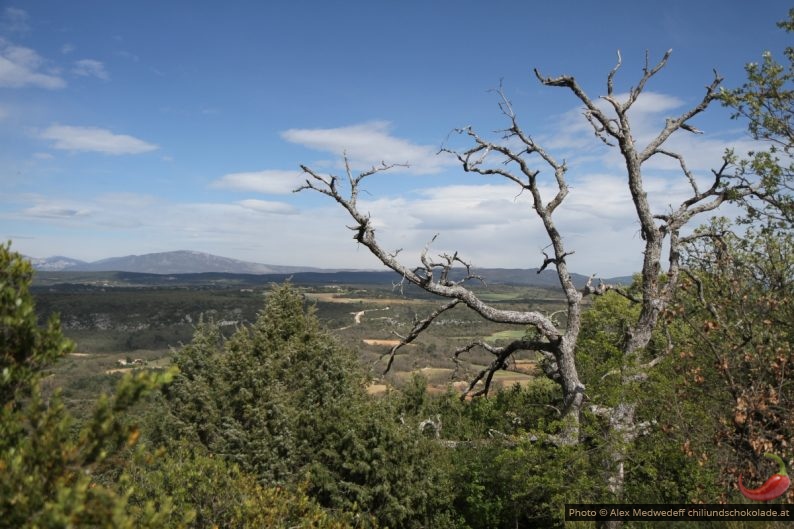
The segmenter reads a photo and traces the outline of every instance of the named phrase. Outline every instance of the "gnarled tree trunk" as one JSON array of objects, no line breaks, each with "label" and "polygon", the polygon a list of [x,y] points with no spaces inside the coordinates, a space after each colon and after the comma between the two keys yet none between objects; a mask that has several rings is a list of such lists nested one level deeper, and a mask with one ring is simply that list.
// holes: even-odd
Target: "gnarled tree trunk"
[{"label": "gnarled tree trunk", "polygon": [[[522,130],[511,105],[500,88],[497,92],[500,98],[499,106],[509,123],[500,142],[487,141],[469,126],[455,131],[473,144],[470,148],[460,151],[443,147],[441,151],[453,154],[466,172],[506,179],[530,196],[530,205],[543,226],[552,251],[545,254],[540,270],[554,266],[567,303],[565,327],[560,327],[548,316],[538,311],[511,311],[488,305],[467,286],[468,281],[479,279],[458,253],[442,254],[435,259],[428,256],[430,243],[420,255],[418,265],[409,266],[398,260],[399,251],[388,252],[379,244],[369,215],[359,210],[358,201],[361,180],[396,166],[384,164],[354,175],[345,157],[345,177],[321,174],[306,166],[301,166],[306,176],[305,183],[298,190],[312,190],[329,196],[348,212],[353,220],[354,239],[369,249],[384,265],[398,273],[404,280],[449,301],[416,325],[390,352],[389,367],[395,351],[416,338],[440,314],[458,304],[465,305],[488,321],[534,327],[538,332],[535,340],[516,340],[505,346],[495,347],[479,339],[455,351],[456,356],[479,346],[493,355],[493,361],[472,380],[464,394],[486,395],[495,372],[506,367],[508,358],[517,351],[536,351],[549,359],[544,368],[547,376],[559,384],[562,394],[562,413],[566,426],[555,440],[560,446],[580,443],[580,419],[585,400],[585,389],[577,370],[576,347],[580,331],[583,298],[589,295],[600,295],[612,289],[642,306],[638,319],[630,324],[624,341],[623,352],[636,368],[621,374],[628,381],[642,380],[660,358],[647,361],[642,356],[662,313],[672,297],[679,275],[679,246],[688,239],[680,236],[680,230],[695,215],[715,209],[728,197],[751,193],[754,189],[744,184],[729,186],[726,161],[714,173],[714,181],[707,189],[701,190],[681,155],[663,148],[665,143],[677,130],[698,133],[687,121],[705,110],[713,100],[721,79],[716,75],[698,104],[675,118],[668,118],[665,125],[646,146],[636,146],[628,113],[650,79],[666,65],[670,51],[654,66],[646,64],[639,82],[622,99],[614,91],[614,78],[621,65],[620,53],[617,64],[607,76],[606,109],[596,104],[571,76],[545,77],[535,70],[538,80],[546,86],[567,88],[584,106],[584,114],[599,139],[618,150],[624,162],[628,187],[645,244],[641,268],[641,297],[634,297],[619,287],[602,283],[594,286],[592,277],[582,291],[574,287],[565,258],[574,252],[568,250],[554,220],[554,213],[568,195],[567,167]],[[643,165],[654,156],[668,157],[677,161],[692,190],[690,197],[664,213],[652,213],[643,181]],[[617,500],[623,496],[625,457],[624,450],[644,428],[635,422],[635,402],[623,402],[611,407],[594,403],[592,409],[605,417],[613,433],[620,441],[607,459],[610,467],[607,488]],[[544,196],[539,185],[540,171],[533,168],[538,161],[553,173],[556,190],[552,196]],[[464,266],[468,272],[462,280],[452,281],[450,273],[454,265]],[[664,271],[662,249],[666,240],[670,246]],[[482,389],[476,390],[479,381],[484,382]]]}]

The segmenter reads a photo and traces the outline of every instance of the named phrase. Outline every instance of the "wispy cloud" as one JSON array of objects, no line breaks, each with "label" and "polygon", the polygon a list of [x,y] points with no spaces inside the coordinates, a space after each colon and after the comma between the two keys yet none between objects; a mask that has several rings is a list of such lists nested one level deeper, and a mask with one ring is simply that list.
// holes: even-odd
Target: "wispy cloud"
[{"label": "wispy cloud", "polygon": [[354,168],[362,169],[385,163],[407,163],[411,167],[406,171],[416,174],[432,174],[440,172],[454,163],[450,156],[437,154],[438,146],[416,144],[407,140],[393,136],[390,132],[391,124],[382,120],[343,127],[326,129],[289,129],[281,134],[285,140],[340,157],[346,153]]},{"label": "wispy cloud", "polygon": [[51,203],[42,203],[25,209],[21,212],[23,216],[46,219],[58,219],[65,220],[88,216],[89,210]]},{"label": "wispy cloud", "polygon": [[30,29],[28,23],[29,15],[25,10],[15,7],[7,7],[3,10],[2,19],[2,26],[6,31],[18,33],[24,33]]},{"label": "wispy cloud", "polygon": [[[329,257],[329,264],[340,261],[333,253],[350,254],[343,213],[336,208],[328,207],[313,210],[311,215],[292,215],[294,208],[288,204],[256,200],[247,200],[231,203],[172,202],[159,197],[124,193],[89,197],[87,205],[78,200],[54,199],[39,196],[16,197],[13,203],[22,205],[14,212],[0,212],[0,220],[21,221],[20,238],[39,234],[42,226],[59,228],[59,237],[42,236],[34,243],[22,245],[21,250],[31,255],[46,255],[61,254],[87,259],[97,259],[112,256],[187,248],[254,261],[278,264],[315,263],[325,254]],[[324,224],[316,226],[317,218],[327,219]],[[375,266],[370,258],[368,266]]]},{"label": "wispy cloud", "polygon": [[239,191],[248,191],[266,194],[287,194],[291,192],[301,184],[301,173],[297,171],[265,170],[256,172],[243,172],[226,174],[211,184],[212,187],[229,189]]},{"label": "wispy cloud", "polygon": [[[683,107],[684,101],[677,97],[657,92],[645,91],[638,98],[632,106],[630,112],[635,115],[638,114],[648,115],[668,113],[672,110]],[[617,101],[626,102],[629,98],[629,93],[623,93],[616,96]],[[600,101],[605,106],[609,105],[606,102]]]},{"label": "wispy cloud", "polygon": [[[249,199],[226,203],[173,202],[160,197],[129,194],[114,194],[76,200],[29,197],[13,201],[21,205],[15,215],[1,217],[21,220],[32,228],[21,235],[36,234],[35,224],[67,228],[59,238],[41,237],[40,246],[26,249],[31,255],[60,253],[80,258],[96,258],[185,247],[248,260],[284,264],[318,264],[325,267],[377,268],[381,266],[366,250],[356,246],[347,227],[351,222],[343,210],[330,200],[313,205],[303,203],[299,210],[287,202]],[[360,210],[370,212],[381,244],[387,250],[403,249],[400,258],[408,265],[418,264],[421,251],[436,233],[441,234],[430,250],[431,254],[459,251],[461,257],[480,267],[494,266],[524,268],[539,266],[548,239],[526,193],[519,196],[517,186],[503,183],[484,183],[468,185],[439,186],[410,193],[373,198],[361,195]],[[631,273],[638,268],[642,258],[642,244],[635,212],[621,174],[604,172],[580,176],[554,218],[568,250],[577,252],[568,258],[572,270],[582,273],[599,273],[607,276]],[[655,211],[661,211],[685,198],[689,190],[685,180],[649,176],[645,183]],[[547,200],[554,193],[553,177],[541,182],[541,192]],[[73,248],[81,248],[84,253],[76,256]],[[113,232],[112,242],[106,235]]]},{"label": "wispy cloud", "polygon": [[[550,243],[541,223],[531,206],[531,197],[526,193],[520,194],[516,185],[499,183],[444,186],[423,189],[414,194],[362,200],[359,209],[372,213],[372,221],[386,250],[401,248],[406,263],[415,265],[424,246],[436,233],[440,234],[430,253],[459,251],[461,256],[479,266],[536,267],[542,262],[542,249]],[[641,265],[642,245],[636,213],[623,176],[619,172],[581,174],[571,186],[570,193],[555,214],[555,222],[568,250],[577,252],[569,258],[572,269],[581,273],[599,273],[609,275],[629,273]],[[666,212],[671,205],[675,207],[692,194],[685,179],[650,175],[644,180],[654,212]],[[552,176],[540,182],[541,195],[548,201],[556,190]],[[695,220],[692,227],[706,220],[705,215]]]},{"label": "wispy cloud", "polygon": [[158,149],[158,146],[128,135],[114,133],[106,129],[94,127],[86,127],[59,125],[52,125],[40,134],[41,138],[54,141],[53,148],[70,151],[97,152],[114,155],[133,154],[144,153]]},{"label": "wispy cloud", "polygon": [[[543,145],[547,148],[567,149],[579,151],[583,149],[591,151],[604,145],[594,140],[593,129],[584,116],[584,109],[578,106],[554,118],[555,128],[551,134],[542,135]],[[659,114],[670,114],[672,110],[679,108],[685,103],[678,98],[664,94],[651,92],[643,92],[633,105],[629,112],[636,142],[649,141],[654,133],[658,133],[657,127],[660,123],[664,125],[663,119],[659,120]],[[609,116],[614,116],[614,111],[610,103],[602,99],[593,101],[597,107]],[[615,94],[615,100],[624,101],[628,98],[628,94]]]},{"label": "wispy cloud", "polygon": [[262,213],[284,215],[293,215],[298,213],[298,209],[291,205],[281,202],[259,200],[257,199],[248,199],[237,202],[238,204],[244,208]]},{"label": "wispy cloud", "polygon": [[140,60],[139,56],[133,53],[126,50],[121,50],[115,53],[117,54],[117,55],[124,58],[136,63],[140,61]]},{"label": "wispy cloud", "polygon": [[0,86],[16,88],[28,86],[35,86],[48,89],[58,89],[66,86],[66,82],[56,74],[41,72],[45,62],[33,49],[12,45],[0,37]]},{"label": "wispy cloud", "polygon": [[66,43],[61,46],[61,53],[65,55],[67,55],[71,53],[76,49],[74,45],[70,43]]},{"label": "wispy cloud", "polygon": [[97,60],[91,59],[83,59],[81,60],[75,61],[72,73],[80,76],[91,77],[95,77],[107,81],[110,77],[103,63]]},{"label": "wispy cloud", "polygon": [[[594,138],[592,127],[582,115],[582,109],[577,107],[556,118],[558,125],[552,133],[539,136],[540,143],[560,159],[566,158],[572,167],[596,163],[611,169],[622,171],[625,163],[617,149],[608,147]],[[757,149],[761,146],[745,136],[737,135],[730,136],[723,131],[716,132],[705,129],[705,134],[696,135],[686,131],[678,131],[668,138],[663,147],[668,151],[677,153],[684,157],[688,168],[702,185],[710,184],[713,179],[711,171],[721,165],[724,152],[728,148],[735,148],[738,154]],[[683,100],[666,94],[651,92],[643,92],[629,111],[632,127],[632,134],[638,149],[643,150],[664,128],[666,118],[677,117],[691,106]],[[654,171],[681,172],[678,160],[662,155],[655,155],[644,164],[645,173]],[[597,100],[596,105],[609,115],[613,115],[611,105],[603,100]],[[623,100],[627,99],[628,94],[617,94],[616,99]]]}]

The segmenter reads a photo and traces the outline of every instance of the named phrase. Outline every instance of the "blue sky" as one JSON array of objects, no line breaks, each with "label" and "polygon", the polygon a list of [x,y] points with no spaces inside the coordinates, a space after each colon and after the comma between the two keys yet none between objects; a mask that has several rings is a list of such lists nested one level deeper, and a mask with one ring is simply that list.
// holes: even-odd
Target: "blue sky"
[{"label": "blue sky", "polygon": [[[546,75],[573,74],[593,98],[604,93],[607,75],[621,49],[624,64],[616,79],[616,91],[625,92],[638,80],[647,49],[653,62],[672,47],[669,66],[651,81],[633,113],[637,137],[649,137],[665,120],[699,101],[716,68],[729,88],[743,83],[743,65],[771,49],[778,57],[791,38],[774,25],[789,9],[783,2],[695,1],[640,2],[302,1],[283,2],[135,1],[0,1],[0,236],[31,257],[64,255],[85,260],[184,249],[273,264],[377,269],[380,263],[352,241],[342,210],[323,195],[290,192],[301,182],[298,164],[338,174],[344,150],[357,170],[382,161],[411,164],[410,169],[381,174],[368,181],[361,208],[371,213],[385,248],[400,248],[409,264],[437,232],[434,250],[455,250],[478,266],[538,267],[547,241],[526,199],[506,182],[464,174],[451,159],[436,154],[453,128],[470,125],[486,135],[507,125],[490,90],[502,83],[525,131],[570,165],[571,194],[560,208],[558,222],[571,255],[571,269],[586,274],[617,275],[636,271],[641,261],[639,236],[617,158],[594,137],[570,92],[541,86],[530,73],[535,66]],[[699,178],[707,179],[725,147],[751,148],[741,122],[731,121],[726,111],[715,106],[694,122],[705,134],[672,137],[670,147],[682,152]],[[665,161],[646,167],[648,190],[659,210],[686,197],[686,180]]]}]

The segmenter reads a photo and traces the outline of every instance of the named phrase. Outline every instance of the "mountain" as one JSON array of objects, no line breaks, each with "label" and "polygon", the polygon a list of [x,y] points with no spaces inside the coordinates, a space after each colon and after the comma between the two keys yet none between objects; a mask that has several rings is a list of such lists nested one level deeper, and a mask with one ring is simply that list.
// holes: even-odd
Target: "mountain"
[{"label": "mountain", "polygon": [[[273,280],[278,278],[265,276],[282,276],[280,281],[293,274],[298,282],[361,283],[386,283],[400,281],[394,272],[386,270],[371,271],[349,270],[344,271],[295,266],[281,266],[247,262],[194,251],[174,251],[168,252],[110,258],[88,263],[62,256],[31,260],[35,269],[50,272],[120,272],[142,274],[177,275],[184,274],[219,274],[259,276],[258,280]],[[559,288],[559,281],[555,270],[545,270],[539,274],[535,269],[478,268],[471,271],[483,278],[487,284],[503,284],[522,285],[552,288]],[[571,274],[577,287],[583,287],[589,276]],[[627,284],[631,282],[631,277],[606,278],[604,282]],[[458,280],[464,276],[464,269],[453,269],[449,279]],[[190,281],[199,281],[204,278],[194,277]]]},{"label": "mountain", "polygon": [[41,258],[28,258],[31,262],[35,270],[46,271],[61,271],[73,269],[73,267],[88,264],[83,261],[61,256],[51,256],[53,257]]},{"label": "mountain", "polygon": [[[194,251],[174,251],[168,252],[110,258],[88,263],[64,258],[32,259],[34,269],[51,271],[113,271],[158,274],[185,274],[210,272],[236,274],[285,274],[320,270],[312,267],[297,267],[269,265],[242,261]],[[61,268],[54,268],[50,261],[62,263]],[[41,263],[49,268],[44,268]]]}]

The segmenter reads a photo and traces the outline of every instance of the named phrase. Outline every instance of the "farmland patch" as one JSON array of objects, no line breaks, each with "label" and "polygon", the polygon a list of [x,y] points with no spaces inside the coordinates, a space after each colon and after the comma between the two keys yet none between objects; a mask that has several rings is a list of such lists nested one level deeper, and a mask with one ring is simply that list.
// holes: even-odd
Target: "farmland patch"
[{"label": "farmland patch", "polygon": [[[391,339],[363,339],[362,342],[368,345],[379,346],[384,346],[393,347],[399,344],[401,340]],[[405,344],[410,347],[415,347],[415,344]]]}]

